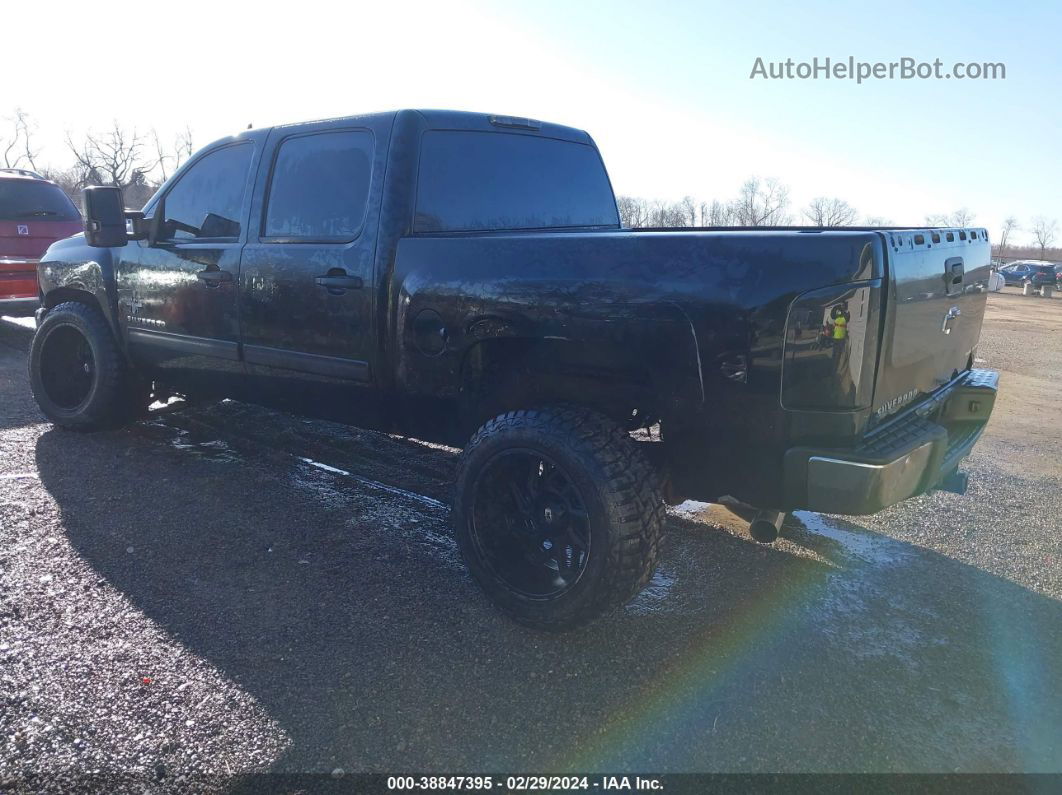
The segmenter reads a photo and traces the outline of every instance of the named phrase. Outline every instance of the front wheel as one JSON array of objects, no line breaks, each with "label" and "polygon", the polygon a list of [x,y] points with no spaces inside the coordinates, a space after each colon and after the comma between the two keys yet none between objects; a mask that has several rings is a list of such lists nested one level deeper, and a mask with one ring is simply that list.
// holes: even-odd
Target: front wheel
[{"label": "front wheel", "polygon": [[487,422],[474,436],[461,457],[454,510],[455,533],[463,556],[474,578],[495,604],[520,623],[540,629],[559,631],[577,627],[627,602],[653,576],[665,512],[658,475],[627,434],[613,420],[594,412],[570,406],[504,413]]},{"label": "front wheel", "polygon": [[30,383],[32,392],[43,414],[55,424],[68,429],[91,431],[120,425],[136,416],[142,400],[133,387],[133,381],[106,321],[96,308],[77,302],[61,303],[48,312],[34,336],[29,359]]}]

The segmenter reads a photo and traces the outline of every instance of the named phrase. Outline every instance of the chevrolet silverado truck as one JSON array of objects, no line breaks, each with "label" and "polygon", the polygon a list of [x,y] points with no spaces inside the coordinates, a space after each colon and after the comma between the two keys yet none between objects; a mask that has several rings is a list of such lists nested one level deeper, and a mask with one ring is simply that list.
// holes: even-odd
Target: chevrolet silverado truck
[{"label": "chevrolet silverado truck", "polygon": [[204,148],[165,183],[140,212],[125,211],[118,188],[86,190],[85,233],[52,245],[39,264],[41,307],[30,359],[32,390],[45,416],[65,429],[96,430],[134,420],[158,396],[227,397],[461,447],[452,513],[455,536],[472,576],[496,605],[527,626],[558,630],[576,626],[628,601],[653,575],[668,501],[729,499],[756,511],[750,530],[758,541],[773,541],[788,510],[864,515],[963,478],[956,467],[982,433],[993,407],[998,376],[973,366],[987,295],[991,244],[981,228],[723,228],[631,230],[622,228],[608,175],[593,140],[581,130],[520,118],[454,112],[407,110],[241,132]]}]

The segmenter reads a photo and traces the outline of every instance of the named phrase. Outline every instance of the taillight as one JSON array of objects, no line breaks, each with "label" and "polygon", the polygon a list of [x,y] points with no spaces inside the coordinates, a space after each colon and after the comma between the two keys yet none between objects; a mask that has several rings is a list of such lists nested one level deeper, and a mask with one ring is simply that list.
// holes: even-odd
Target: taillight
[{"label": "taillight", "polygon": [[879,339],[879,316],[881,297],[881,279],[853,284],[829,287],[802,294],[791,305],[786,328],[782,380],[782,406],[789,409],[820,410],[849,410],[868,407],[871,402]]}]

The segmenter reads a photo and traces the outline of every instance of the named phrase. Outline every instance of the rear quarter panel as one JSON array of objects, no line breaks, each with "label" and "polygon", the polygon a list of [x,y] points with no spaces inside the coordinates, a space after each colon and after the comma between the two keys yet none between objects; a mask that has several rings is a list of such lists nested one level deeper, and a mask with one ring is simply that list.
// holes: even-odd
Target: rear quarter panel
[{"label": "rear quarter panel", "polygon": [[[621,346],[645,335],[623,332],[650,317],[666,329],[642,355],[670,389],[682,389],[676,398],[685,411],[721,410],[758,438],[777,438],[779,432],[779,389],[784,329],[789,305],[795,296],[809,289],[881,276],[881,236],[874,232],[712,231],[672,232],[619,231],[415,236],[400,240],[393,274],[390,348],[394,351],[394,378],[397,389],[415,394],[453,395],[459,385],[462,360],[479,338],[475,330],[485,319],[498,318],[509,335],[577,341],[608,339]],[[435,356],[425,356],[414,342],[414,322],[426,309],[438,313],[445,329],[446,348]],[[735,379],[734,370],[744,370],[744,377]]]}]

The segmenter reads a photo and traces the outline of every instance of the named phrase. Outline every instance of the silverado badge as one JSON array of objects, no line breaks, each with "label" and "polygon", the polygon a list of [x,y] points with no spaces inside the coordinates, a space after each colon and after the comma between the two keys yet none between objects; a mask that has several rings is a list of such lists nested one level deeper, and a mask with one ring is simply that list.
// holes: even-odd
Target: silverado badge
[{"label": "silverado badge", "polygon": [[895,411],[912,400],[918,393],[918,389],[911,389],[911,390],[887,401],[878,408],[875,413],[879,419]]}]

